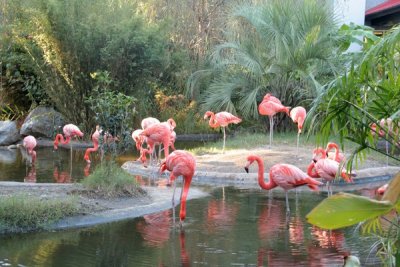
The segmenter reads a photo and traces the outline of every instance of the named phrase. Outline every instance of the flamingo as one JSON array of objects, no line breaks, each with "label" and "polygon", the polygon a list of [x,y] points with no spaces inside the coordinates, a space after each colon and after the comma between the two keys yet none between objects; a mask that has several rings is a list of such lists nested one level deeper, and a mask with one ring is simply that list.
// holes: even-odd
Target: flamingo
[{"label": "flamingo", "polygon": [[134,131],[133,131],[131,136],[135,143],[137,151],[141,151],[143,143],[145,142],[145,140],[144,136],[139,135],[144,131],[142,129],[138,129]]},{"label": "flamingo", "polygon": [[143,149],[141,154],[141,159],[144,164],[146,161],[146,153],[150,154],[151,155],[153,153],[155,144],[160,144],[161,142],[164,146],[164,151],[165,157],[166,159],[169,155],[169,145],[171,138],[171,132],[169,127],[164,124],[158,123],[160,124],[154,124],[150,126],[144,130],[138,135],[145,137],[148,145],[148,149]]},{"label": "flamingo", "polygon": [[378,195],[383,195],[386,191],[389,184],[387,184],[389,183],[385,184],[377,189],[376,191]]},{"label": "flamingo", "polygon": [[223,151],[224,153],[226,137],[225,127],[232,123],[237,124],[241,122],[242,120],[228,112],[223,111],[215,114],[211,111],[207,111],[204,116],[204,120],[210,117],[209,123],[210,127],[214,128],[221,127],[223,128],[223,133],[224,137],[223,142]]},{"label": "flamingo", "polygon": [[175,131],[173,131],[171,133],[171,137],[170,142],[169,144],[172,150],[176,150],[174,144],[176,140],[176,136],[177,136]]},{"label": "flamingo", "polygon": [[62,134],[57,134],[56,137],[54,141],[54,150],[57,150],[59,142],[60,142],[63,144],[68,144],[70,141],[72,137],[77,136],[81,137],[84,135],[76,125],[72,124],[68,124],[63,127],[63,132],[65,136],[65,140],[64,137]]},{"label": "flamingo", "polygon": [[[340,163],[345,160],[345,156],[341,151],[340,153],[339,148],[337,144],[333,142],[330,142],[327,144],[326,151],[327,158],[332,159]],[[332,149],[336,150],[335,151],[335,153],[332,153],[328,152]]]},{"label": "flamingo", "polygon": [[[183,188],[181,192],[181,197],[180,204],[181,202],[180,213],[180,224],[181,226],[186,217],[186,201],[191,181],[195,171],[196,165],[196,161],[193,155],[183,150],[175,150],[164,160],[160,167],[160,174],[166,170],[170,171],[169,184],[173,183],[177,177],[182,176],[183,178]],[[174,188],[172,202],[172,206],[175,207],[175,193],[176,183],[174,183]]]},{"label": "flamingo", "polygon": [[32,160],[32,165],[34,165],[36,160],[36,151],[34,151],[35,146],[36,148],[37,142],[34,136],[30,135],[27,135],[23,140],[23,144],[22,146],[26,149],[27,153],[31,156]]},{"label": "flamingo", "polygon": [[144,119],[141,122],[141,126],[143,130],[144,130],[150,126],[154,124],[157,124],[161,122],[157,119],[152,117],[148,117]]},{"label": "flamingo", "polygon": [[270,147],[272,147],[273,129],[273,123],[274,125],[273,117],[276,113],[283,112],[285,112],[289,117],[289,113],[290,107],[283,106],[277,98],[267,94],[264,98],[266,100],[264,100],[259,104],[258,108],[259,114],[269,116],[270,128]]},{"label": "flamingo", "polygon": [[300,106],[293,108],[290,112],[290,116],[294,123],[297,123],[298,128],[297,141],[297,154],[298,152],[299,142],[299,138],[300,134],[302,131],[303,124],[306,116],[306,111],[304,107]]},{"label": "flamingo", "polygon": [[[339,170],[340,172],[340,176],[347,182],[351,182],[353,181],[351,177],[353,175],[354,177],[354,174],[347,174],[344,170],[340,170],[340,165],[337,161],[330,159],[326,157],[326,152],[323,148],[319,147],[319,148],[314,149],[314,153],[313,160],[315,165],[314,166],[316,171],[320,177],[325,179],[327,181],[328,193],[332,194],[331,190],[330,189],[330,182],[335,179],[335,178],[337,174]],[[318,155],[322,155],[319,158]]]},{"label": "flamingo", "polygon": [[264,164],[262,160],[259,156],[253,155],[249,155],[247,158],[247,163],[245,167],[246,172],[249,172],[249,167],[255,160],[258,165],[258,182],[261,188],[265,190],[269,190],[274,188],[278,186],[282,188],[285,192],[286,198],[286,212],[290,214],[290,209],[288,199],[288,190],[301,186],[306,185],[311,189],[318,192],[318,186],[324,184],[310,177],[300,169],[294,165],[286,164],[277,164],[273,165],[269,171],[269,181],[267,184],[264,180]]},{"label": "flamingo", "polygon": [[99,136],[100,138],[99,124],[98,126],[97,124],[96,129],[92,136],[92,140],[94,147],[92,148],[87,148],[85,152],[84,159],[89,165],[91,163],[90,158],[90,153],[98,150]]}]

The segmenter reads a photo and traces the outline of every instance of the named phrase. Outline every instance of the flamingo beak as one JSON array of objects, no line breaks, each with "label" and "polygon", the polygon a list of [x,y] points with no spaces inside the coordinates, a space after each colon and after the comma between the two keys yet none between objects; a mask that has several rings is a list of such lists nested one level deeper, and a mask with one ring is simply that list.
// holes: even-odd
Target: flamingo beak
[{"label": "flamingo beak", "polygon": [[317,160],[315,159],[312,160],[314,161],[312,162],[317,163]]},{"label": "flamingo beak", "polygon": [[249,173],[249,169],[247,166],[245,167],[244,168],[247,173]]}]

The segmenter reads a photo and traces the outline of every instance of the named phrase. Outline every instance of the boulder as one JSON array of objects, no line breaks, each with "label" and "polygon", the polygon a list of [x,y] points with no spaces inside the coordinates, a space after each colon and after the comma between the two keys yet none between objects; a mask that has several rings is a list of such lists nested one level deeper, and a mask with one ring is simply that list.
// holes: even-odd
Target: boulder
[{"label": "boulder", "polygon": [[16,142],[20,140],[22,138],[21,137],[17,128],[17,123],[14,121],[0,121],[0,146],[7,146]]},{"label": "boulder", "polygon": [[22,125],[20,130],[20,134],[25,136],[28,135],[32,135],[36,137],[40,137],[53,138],[55,133],[58,128],[64,126],[64,119],[61,114],[50,107],[37,107],[29,113],[29,114]]}]

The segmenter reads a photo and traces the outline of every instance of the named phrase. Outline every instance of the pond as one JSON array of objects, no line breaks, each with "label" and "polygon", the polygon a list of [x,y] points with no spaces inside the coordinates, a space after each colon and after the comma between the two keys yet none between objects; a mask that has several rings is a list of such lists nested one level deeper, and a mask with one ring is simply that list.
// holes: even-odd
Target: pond
[{"label": "pond", "polygon": [[315,204],[323,199],[322,195],[300,192],[296,198],[295,193],[291,194],[290,203],[292,210],[290,217],[286,217],[284,195],[277,192],[270,194],[260,190],[240,190],[229,187],[214,189],[209,197],[188,201],[187,217],[182,231],[173,225],[171,209],[139,218],[88,228],[54,232],[32,233],[0,237],[0,266],[62,266],[343,266],[343,254],[350,253],[361,258],[363,266],[375,266],[380,264],[374,256],[376,252],[370,252],[373,241],[371,237],[360,236],[354,228],[337,231],[324,231],[305,223],[305,216]]},{"label": "pond", "polygon": [[[312,226],[305,221],[305,215],[327,195],[305,192],[290,194],[291,216],[286,217],[284,193],[276,192],[266,192],[258,189],[248,190],[225,187],[202,187],[211,193],[207,198],[189,200],[187,207],[187,217],[182,231],[172,220],[172,209],[138,218],[80,229],[0,236],[0,266],[342,266],[344,254],[351,254],[360,257],[363,266],[375,266],[380,264],[371,248],[375,240],[371,237],[360,236],[357,230],[353,228],[337,231],[325,231]],[[51,147],[38,147],[37,152],[37,162],[34,175],[30,174],[33,168],[27,166],[19,150],[0,150],[0,181],[30,181],[39,183],[48,182],[62,183],[79,181],[89,174],[99,161],[98,156],[92,155],[93,163],[88,167],[83,159],[84,149],[74,149],[71,161],[69,149],[60,149],[54,153]],[[117,159],[120,164],[128,160],[135,160],[138,156],[133,150]],[[180,149],[196,146],[192,143],[179,143],[175,146]],[[179,205],[175,213],[179,214]]]}]

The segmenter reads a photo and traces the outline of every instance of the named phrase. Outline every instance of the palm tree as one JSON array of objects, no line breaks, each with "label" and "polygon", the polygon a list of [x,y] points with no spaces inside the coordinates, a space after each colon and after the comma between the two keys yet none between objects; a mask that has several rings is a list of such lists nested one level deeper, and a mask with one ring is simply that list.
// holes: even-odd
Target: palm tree
[{"label": "palm tree", "polygon": [[334,52],[336,43],[335,36],[336,28],[332,13],[328,8],[317,1],[309,0],[297,0],[295,1],[263,1],[259,4],[244,3],[234,7],[229,15],[227,26],[227,41],[215,47],[210,57],[209,68],[195,72],[188,81],[187,92],[190,96],[200,95],[199,99],[202,110],[219,110],[223,109],[233,113],[239,112],[243,117],[258,118],[257,101],[267,92],[271,92],[289,106],[297,105],[301,100],[315,95],[313,88],[314,81],[319,77],[335,71]]}]

